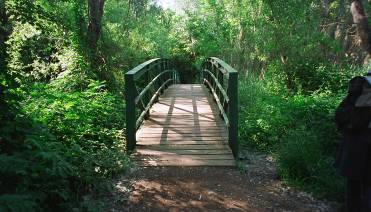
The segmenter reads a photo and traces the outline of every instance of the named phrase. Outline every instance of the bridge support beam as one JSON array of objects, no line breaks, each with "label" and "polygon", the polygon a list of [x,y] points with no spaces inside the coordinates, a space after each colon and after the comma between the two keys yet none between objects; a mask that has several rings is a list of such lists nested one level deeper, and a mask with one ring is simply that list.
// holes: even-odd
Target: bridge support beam
[{"label": "bridge support beam", "polygon": [[136,143],[136,122],[135,99],[136,95],[134,92],[135,88],[134,79],[134,75],[126,74],[125,77],[125,88],[126,108],[126,133],[127,145],[126,150],[130,151],[134,150]]},{"label": "bridge support beam", "polygon": [[230,101],[229,102],[228,108],[229,124],[229,144],[235,158],[238,158],[239,147],[238,142],[238,72],[231,72],[230,74],[229,72],[228,87],[228,96]]}]

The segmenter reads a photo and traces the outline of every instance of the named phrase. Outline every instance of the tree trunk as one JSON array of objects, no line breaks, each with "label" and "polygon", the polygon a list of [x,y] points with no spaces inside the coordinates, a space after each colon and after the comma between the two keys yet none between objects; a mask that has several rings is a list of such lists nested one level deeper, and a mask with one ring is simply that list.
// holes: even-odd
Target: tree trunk
[{"label": "tree trunk", "polygon": [[353,21],[356,25],[359,36],[361,41],[361,45],[365,50],[367,54],[367,58],[370,59],[371,57],[371,34],[367,18],[365,14],[363,6],[361,2],[361,0],[351,0],[351,13],[353,17]]},{"label": "tree trunk", "polygon": [[101,21],[103,16],[104,0],[88,0],[89,19],[88,30],[88,39],[89,45],[94,55],[96,53],[97,47],[97,43],[100,37],[101,31]]},{"label": "tree trunk", "polygon": [[5,2],[3,1],[4,2],[0,2],[0,74],[6,71],[5,65],[6,61],[6,47],[5,43],[10,32],[10,30],[8,27],[8,16],[6,15],[5,8]]}]

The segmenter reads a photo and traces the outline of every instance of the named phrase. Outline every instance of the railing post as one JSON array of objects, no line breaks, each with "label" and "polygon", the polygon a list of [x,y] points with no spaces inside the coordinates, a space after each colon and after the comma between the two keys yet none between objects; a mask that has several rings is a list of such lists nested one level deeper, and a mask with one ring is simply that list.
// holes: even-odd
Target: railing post
[{"label": "railing post", "polygon": [[125,85],[126,105],[126,132],[127,146],[127,150],[130,151],[134,150],[136,143],[136,121],[135,100],[135,92],[134,85],[135,87],[134,79],[134,75],[132,74],[125,74]]},{"label": "railing post", "polygon": [[239,157],[238,156],[239,149],[238,148],[238,72],[231,72],[229,73],[228,86],[228,91],[229,103],[228,107],[229,125],[229,144],[235,158]]}]

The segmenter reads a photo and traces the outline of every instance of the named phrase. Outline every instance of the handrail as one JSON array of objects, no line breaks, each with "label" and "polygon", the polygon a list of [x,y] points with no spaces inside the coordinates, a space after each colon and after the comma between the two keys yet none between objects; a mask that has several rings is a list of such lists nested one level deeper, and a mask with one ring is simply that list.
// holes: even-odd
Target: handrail
[{"label": "handrail", "polygon": [[215,100],[216,101],[219,108],[221,114],[226,124],[226,126],[230,127],[229,126],[229,119],[227,113],[226,113],[222,104],[219,98],[216,93],[216,91],[212,86],[210,82],[206,79],[204,79],[204,81],[207,85],[213,94],[213,96]]},{"label": "handrail", "polygon": [[[136,142],[136,132],[142,123],[149,115],[149,111],[151,107],[156,101],[163,90],[171,83],[179,83],[178,73],[174,68],[170,60],[158,58],[156,58],[145,62],[137,66],[125,74],[125,86],[126,108],[126,126],[127,150],[131,151],[135,148]],[[140,103],[140,107],[136,106]],[[138,119],[137,117],[138,111],[139,113]]]},{"label": "handrail", "polygon": [[165,74],[166,73],[174,71],[172,70],[167,70],[165,71],[164,71],[158,75],[144,88],[136,98],[135,101],[136,105],[146,93],[156,81],[159,78]]},{"label": "handrail", "polygon": [[238,72],[224,61],[218,58],[214,57],[209,58],[205,59],[202,65],[202,81],[210,90],[218,106],[220,113],[228,128],[228,133],[229,145],[232,150],[234,156],[237,157],[239,149],[238,140]]}]

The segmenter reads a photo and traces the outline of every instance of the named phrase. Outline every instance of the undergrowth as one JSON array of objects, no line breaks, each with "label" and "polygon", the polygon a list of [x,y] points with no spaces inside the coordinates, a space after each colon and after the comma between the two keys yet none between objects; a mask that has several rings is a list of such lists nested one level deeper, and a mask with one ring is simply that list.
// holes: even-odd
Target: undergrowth
[{"label": "undergrowth", "polygon": [[[339,138],[339,134],[334,123],[334,111],[346,92],[346,83],[353,75],[365,73],[350,68],[346,70],[339,70],[343,74],[331,76],[331,72],[336,70],[332,67],[320,67],[320,73],[327,69],[329,74],[322,81],[315,75],[316,85],[311,82],[312,92],[307,92],[309,84],[306,84],[307,88],[305,94],[301,89],[302,85],[297,86],[293,89],[288,88],[284,74],[276,75],[283,72],[276,70],[272,76],[269,71],[263,80],[253,76],[240,81],[239,92],[240,105],[239,112],[239,137],[242,148],[251,148],[270,153],[274,155],[277,162],[279,174],[287,183],[313,193],[317,197],[335,200],[343,200],[345,188],[343,178],[337,175],[333,165]],[[280,68],[274,65],[275,70]]]},{"label": "undergrowth", "polygon": [[106,91],[103,83],[96,81],[91,81],[86,89],[81,91],[65,92],[46,84],[37,83],[23,92],[19,97],[21,104],[13,104],[20,111],[11,118],[7,117],[7,122],[0,125],[1,142],[0,167],[1,180],[0,185],[0,211],[70,210],[75,209],[83,210],[89,208],[88,196],[103,191],[105,182],[115,175],[124,171],[128,165],[128,159],[124,151],[125,147],[124,128],[124,103],[122,98]]}]

